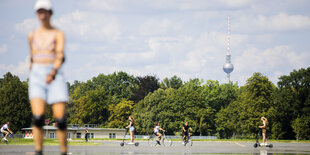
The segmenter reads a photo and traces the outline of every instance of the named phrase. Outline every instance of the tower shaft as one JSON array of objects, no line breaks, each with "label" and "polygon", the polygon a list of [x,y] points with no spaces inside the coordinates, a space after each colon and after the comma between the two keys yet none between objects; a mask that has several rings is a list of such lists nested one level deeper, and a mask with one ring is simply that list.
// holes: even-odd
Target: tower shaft
[{"label": "tower shaft", "polygon": [[231,40],[230,33],[230,18],[228,15],[227,26],[228,24],[227,32],[228,30],[227,35],[227,46],[226,59],[226,63],[224,64],[223,69],[226,74],[226,78],[228,83],[230,82],[230,74],[234,69],[234,67],[232,63],[231,64],[231,59],[230,44],[230,38]]}]

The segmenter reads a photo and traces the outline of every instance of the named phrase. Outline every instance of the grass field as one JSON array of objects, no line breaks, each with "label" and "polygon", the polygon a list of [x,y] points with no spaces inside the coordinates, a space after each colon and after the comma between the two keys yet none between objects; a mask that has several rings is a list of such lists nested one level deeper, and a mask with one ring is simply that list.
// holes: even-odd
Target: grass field
[{"label": "grass field", "polygon": [[[103,144],[102,141],[102,140],[110,141],[113,140],[111,141],[123,140],[121,139],[111,139],[107,138],[93,139],[89,139],[89,142],[86,143],[83,139],[74,138],[74,139],[68,141],[68,144],[71,145],[78,145],[98,145]],[[206,141],[223,142],[227,141],[228,142],[254,142],[257,140],[253,139],[195,139],[192,141]],[[34,145],[34,143],[33,139],[15,138],[13,139],[9,139],[9,144],[12,145]],[[273,143],[310,143],[310,140],[298,140],[300,141],[294,140],[268,140],[268,142]],[[58,139],[45,139],[44,141],[44,145],[59,145]],[[145,139],[136,139],[134,140],[141,141],[148,141]],[[2,141],[1,141],[0,145],[8,145]],[[173,139],[173,141],[182,141],[179,139]],[[96,142],[97,141],[101,141],[100,143]]]},{"label": "grass field", "polygon": [[[9,145],[34,145],[34,143],[33,139],[16,138],[12,139],[9,139]],[[87,142],[81,141],[68,141],[68,144],[71,145],[99,145],[99,143],[89,142],[85,143]],[[44,139],[44,145],[59,145],[58,139]],[[3,142],[5,141],[1,141],[0,145],[7,145],[7,144]]]}]

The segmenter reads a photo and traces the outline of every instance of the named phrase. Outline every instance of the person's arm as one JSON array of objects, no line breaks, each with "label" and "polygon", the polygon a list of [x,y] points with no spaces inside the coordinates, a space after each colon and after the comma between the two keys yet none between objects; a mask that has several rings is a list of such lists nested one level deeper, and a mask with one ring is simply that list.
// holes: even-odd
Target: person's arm
[{"label": "person's arm", "polygon": [[125,128],[129,128],[132,124],[132,122],[130,122],[128,126]]},{"label": "person's arm", "polygon": [[30,70],[31,70],[33,62],[32,53],[32,44],[33,32],[30,32],[28,35],[28,42],[30,49],[30,62],[29,66]]},{"label": "person's arm", "polygon": [[191,127],[188,129],[192,132],[193,131]]},{"label": "person's arm", "polygon": [[164,132],[166,131],[161,128],[158,128],[158,129],[163,131]]},{"label": "person's arm", "polygon": [[264,120],[262,128],[266,128],[266,122]]},{"label": "person's arm", "polygon": [[266,124],[264,120],[263,122],[263,126],[259,126],[259,128],[265,128],[266,126]]},{"label": "person's arm", "polygon": [[182,129],[184,133],[186,131],[183,125]]},{"label": "person's arm", "polygon": [[54,65],[53,69],[49,75],[47,77],[46,82],[48,83],[52,82],[52,81],[55,77],[59,68],[60,68],[63,63],[65,58],[64,55],[65,36],[63,32],[56,30],[58,31],[56,37],[56,60],[54,61]]}]

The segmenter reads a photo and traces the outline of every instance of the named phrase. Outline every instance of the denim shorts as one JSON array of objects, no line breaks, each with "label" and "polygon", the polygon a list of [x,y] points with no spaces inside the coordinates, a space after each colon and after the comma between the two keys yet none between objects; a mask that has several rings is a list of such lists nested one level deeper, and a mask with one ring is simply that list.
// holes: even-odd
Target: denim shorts
[{"label": "denim shorts", "polygon": [[51,83],[47,84],[46,81],[46,76],[51,72],[53,68],[53,64],[43,65],[45,64],[37,64],[33,63],[29,78],[29,98],[30,100],[34,98],[40,98],[47,102],[48,104],[52,104],[60,102],[68,102],[68,90],[66,82],[62,71],[59,69],[56,75],[54,80]]},{"label": "denim shorts", "polygon": [[130,131],[134,132],[135,131],[135,127],[134,126],[130,126],[129,128],[129,132]]}]

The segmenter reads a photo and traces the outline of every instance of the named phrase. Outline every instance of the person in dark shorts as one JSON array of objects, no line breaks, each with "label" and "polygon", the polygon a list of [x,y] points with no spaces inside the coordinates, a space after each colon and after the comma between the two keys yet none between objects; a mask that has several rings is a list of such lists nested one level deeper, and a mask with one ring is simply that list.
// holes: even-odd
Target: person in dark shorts
[{"label": "person in dark shorts", "polygon": [[261,117],[261,120],[263,124],[264,125],[258,127],[262,129],[262,132],[263,141],[262,145],[264,146],[265,145],[269,145],[267,143],[266,134],[267,130],[266,129],[268,122],[267,118],[263,117]]},{"label": "person in dark shorts", "polygon": [[86,128],[84,132],[85,136],[85,141],[88,142],[88,129]]},{"label": "person in dark shorts", "polygon": [[135,121],[133,117],[134,116],[129,116],[128,120],[129,119],[130,120],[129,125],[125,128],[129,128],[130,136],[131,136],[131,140],[129,144],[134,144],[134,135],[135,129],[134,124],[135,126]]},{"label": "person in dark shorts", "polygon": [[192,133],[192,128],[188,125],[188,121],[187,123],[186,121],[182,128],[182,141],[184,145],[185,136],[190,136],[191,135],[190,130]]}]

